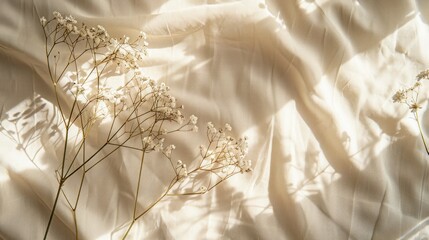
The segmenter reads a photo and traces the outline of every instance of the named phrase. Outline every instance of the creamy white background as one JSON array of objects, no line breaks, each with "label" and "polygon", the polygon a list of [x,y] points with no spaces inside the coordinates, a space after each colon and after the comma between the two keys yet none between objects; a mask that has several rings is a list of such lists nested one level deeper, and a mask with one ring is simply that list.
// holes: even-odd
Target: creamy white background
[{"label": "creamy white background", "polygon": [[[197,198],[167,198],[134,226],[129,239],[396,239],[429,215],[427,167],[428,160],[418,135],[415,122],[405,107],[392,102],[391,97],[397,89],[411,84],[414,76],[429,65],[429,5],[427,1],[385,0],[336,0],[204,1],[194,0],[148,1],[111,1],[82,0],[50,1],[4,0],[0,4],[0,105],[3,109],[2,122],[7,125],[5,113],[12,114],[25,108],[30,100],[39,95],[48,103],[53,101],[44,58],[42,30],[38,19],[55,11],[72,15],[80,22],[103,25],[112,36],[136,35],[142,30],[148,33],[149,53],[142,66],[146,74],[171,86],[173,94],[186,106],[185,114],[198,114],[201,123],[211,121],[217,124],[230,123],[236,136],[247,135],[250,141],[249,158],[253,160],[253,174],[236,176],[212,192]],[[0,135],[0,239],[42,239],[56,189],[54,173],[56,150],[46,138],[40,137],[41,151],[35,160],[37,167],[5,135]],[[78,209],[81,239],[117,239],[130,218],[136,161],[131,153],[121,152],[114,156],[118,161],[109,161],[89,175],[90,184],[84,192],[84,201]],[[74,239],[73,221],[63,198],[48,239]],[[146,181],[162,187],[163,180],[156,165],[152,164],[144,171]],[[183,155],[195,150],[201,139],[197,136],[181,143]],[[158,186],[143,191],[149,199],[159,192]],[[423,113],[423,128],[428,128],[428,113],[424,104]],[[29,123],[35,125],[44,113],[36,113]]]}]

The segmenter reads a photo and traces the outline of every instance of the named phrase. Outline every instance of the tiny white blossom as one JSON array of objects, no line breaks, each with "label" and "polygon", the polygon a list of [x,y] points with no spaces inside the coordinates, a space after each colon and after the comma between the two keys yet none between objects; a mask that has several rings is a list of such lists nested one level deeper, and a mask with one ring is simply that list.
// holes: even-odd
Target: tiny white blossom
[{"label": "tiny white blossom", "polygon": [[209,122],[207,123],[208,133],[213,135],[216,134],[217,134],[218,130],[214,127],[213,123]]},{"label": "tiny white blossom", "polygon": [[183,164],[179,170],[178,174],[180,179],[182,179],[188,176],[188,173],[186,164]]},{"label": "tiny white blossom", "polygon": [[71,32],[72,30],[73,32],[73,25],[71,23],[67,23],[66,26],[67,30]]},{"label": "tiny white blossom", "polygon": [[65,19],[68,23],[75,24],[78,22],[74,19],[74,17],[70,15],[66,17],[65,18]]},{"label": "tiny white blossom", "polygon": [[177,160],[177,166],[180,167],[184,164],[183,163],[181,160]]},{"label": "tiny white blossom", "polygon": [[163,144],[165,139],[163,138],[159,140],[158,141],[156,145],[155,144],[154,150],[158,152],[162,150],[163,148]]},{"label": "tiny white blossom", "polygon": [[106,31],[104,27],[100,25],[97,25],[98,32],[104,34]]},{"label": "tiny white blossom", "polygon": [[239,162],[239,166],[241,170],[241,172],[247,172],[252,171],[251,166],[251,160],[240,160]]},{"label": "tiny white blossom", "polygon": [[123,43],[127,44],[128,43],[130,38],[126,36],[125,35],[123,42]]},{"label": "tiny white blossom", "polygon": [[187,178],[188,174],[187,168],[186,164],[182,164],[184,163],[180,160],[178,160],[177,163],[177,176],[179,180],[179,181],[183,181],[186,176]]},{"label": "tiny white blossom", "polygon": [[150,149],[154,146],[153,143],[153,138],[152,136],[148,136],[143,138],[143,143],[145,148]]},{"label": "tiny white blossom", "polygon": [[139,38],[147,39],[147,34],[145,32],[141,31],[139,35]]},{"label": "tiny white blossom", "polygon": [[171,157],[172,150],[174,150],[176,148],[175,145],[171,145],[167,146],[164,150],[164,154],[168,157]]},{"label": "tiny white blossom", "polygon": [[44,16],[40,18],[40,22],[42,26],[45,26],[47,22],[46,18]]},{"label": "tiny white blossom", "polygon": [[197,123],[198,117],[194,116],[196,115],[192,115],[191,114],[190,119],[191,124],[196,125]]},{"label": "tiny white blossom", "polygon": [[58,18],[62,18],[61,14],[59,12],[55,11],[53,13],[54,17],[58,19]]}]

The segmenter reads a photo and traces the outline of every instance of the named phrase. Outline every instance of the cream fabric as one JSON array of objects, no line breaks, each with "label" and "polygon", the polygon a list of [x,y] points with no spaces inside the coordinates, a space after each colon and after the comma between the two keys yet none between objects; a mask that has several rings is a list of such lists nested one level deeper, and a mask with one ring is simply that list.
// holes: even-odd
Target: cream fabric
[{"label": "cream fabric", "polygon": [[[112,36],[136,35],[142,30],[148,33],[149,53],[143,65],[146,75],[168,84],[179,101],[186,106],[185,113],[198,115],[201,123],[211,121],[216,124],[231,123],[235,136],[248,135],[250,143],[249,158],[253,160],[253,173],[236,176],[203,197],[168,197],[135,224],[128,239],[396,239],[429,215],[428,160],[417,131],[417,126],[406,107],[393,103],[391,98],[396,90],[409,84],[419,71],[429,66],[427,47],[429,40],[429,3],[424,0],[265,0],[233,0],[109,1],[81,0],[49,1],[5,0],[0,5],[0,104],[2,125],[13,127],[13,114],[29,107],[39,97],[43,105],[39,110],[28,114],[27,127],[36,133],[35,143],[23,150],[18,142],[4,134],[0,136],[0,239],[42,239],[57,187],[54,172],[58,150],[49,138],[50,118],[54,112],[52,88],[49,83],[44,55],[42,30],[39,23],[40,16],[50,16],[55,10],[65,14],[71,14],[80,22],[103,25]],[[89,175],[78,214],[81,239],[119,239],[131,217],[136,162],[131,153],[122,151],[115,155],[116,160],[105,163]],[[72,215],[62,197],[48,239],[75,239]],[[155,198],[165,181],[155,163],[145,169],[145,201]],[[196,137],[182,142],[182,154],[196,150],[200,139]],[[428,131],[428,113],[424,106],[423,127]],[[25,138],[26,131],[17,134]]]}]

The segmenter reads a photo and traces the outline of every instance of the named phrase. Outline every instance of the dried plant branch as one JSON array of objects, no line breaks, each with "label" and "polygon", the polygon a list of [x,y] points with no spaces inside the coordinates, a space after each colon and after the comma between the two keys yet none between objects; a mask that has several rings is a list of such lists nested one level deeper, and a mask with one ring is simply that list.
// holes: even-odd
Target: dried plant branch
[{"label": "dried plant branch", "polygon": [[[77,221],[77,212],[82,190],[88,182],[86,177],[92,169],[112,157],[117,150],[132,151],[140,154],[140,159],[134,196],[131,220],[123,237],[124,240],[130,232],[134,223],[166,197],[181,195],[198,195],[207,193],[226,180],[237,174],[251,171],[251,162],[245,158],[248,151],[247,138],[235,139],[226,134],[233,130],[227,123],[224,128],[216,129],[212,123],[207,124],[206,136],[208,140],[207,148],[201,144],[199,159],[188,166],[180,160],[172,158],[176,147],[172,144],[164,146],[165,141],[172,133],[198,132],[198,118],[192,114],[187,121],[182,113],[183,106],[177,104],[168,86],[144,76],[140,69],[140,62],[147,54],[146,33],[141,33],[133,42],[126,36],[118,39],[112,38],[102,26],[90,27],[84,24],[78,26],[76,20],[71,16],[64,16],[54,11],[54,17],[48,20],[42,16],[40,20],[46,41],[45,50],[48,72],[55,96],[55,105],[58,110],[61,121],[56,128],[62,137],[61,156],[55,175],[58,181],[58,185],[51,211],[44,235],[46,240],[57,208],[62,195],[72,212],[76,239],[79,239],[79,225]],[[143,210],[138,209],[141,191],[143,187],[143,169],[151,152],[160,152],[169,162],[171,170],[164,174],[174,175],[165,190]],[[106,134],[99,141],[88,146],[92,134]],[[68,186],[69,178],[80,174],[77,186]],[[182,192],[182,186],[187,184],[198,185],[198,189]],[[120,76],[124,80],[123,84],[112,84],[110,80]],[[69,188],[77,187],[72,192]]]}]

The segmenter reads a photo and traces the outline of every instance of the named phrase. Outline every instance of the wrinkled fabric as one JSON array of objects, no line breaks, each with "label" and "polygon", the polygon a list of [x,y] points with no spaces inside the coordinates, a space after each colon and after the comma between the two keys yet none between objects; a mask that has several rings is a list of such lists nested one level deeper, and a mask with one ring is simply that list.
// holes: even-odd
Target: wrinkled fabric
[{"label": "wrinkled fabric", "polygon": [[[167,197],[134,225],[128,239],[397,239],[429,215],[428,157],[421,142],[416,123],[406,107],[392,102],[394,92],[412,83],[415,75],[429,65],[429,58],[426,47],[429,40],[429,4],[425,1],[382,0],[378,1],[358,0],[241,0],[104,1],[86,0],[70,1],[10,0],[0,3],[0,98],[1,122],[14,132],[0,135],[0,239],[42,239],[58,185],[54,174],[61,151],[49,136],[56,112],[53,90],[48,77],[43,34],[39,21],[42,16],[51,17],[53,11],[59,11],[89,25],[103,25],[112,36],[137,36],[141,30],[148,34],[149,54],[142,63],[144,74],[171,87],[173,95],[185,106],[184,113],[197,115],[201,123],[210,121],[217,124],[230,123],[236,136],[248,135],[250,146],[248,158],[253,160],[253,173],[235,176],[208,193],[198,197]],[[138,162],[133,153],[122,150],[113,155],[116,160],[101,165],[89,174],[77,212],[80,239],[119,239],[130,223]],[[65,199],[60,198],[48,239],[75,239],[74,223]],[[148,183],[143,192],[142,205],[157,197],[166,181],[158,164],[152,162],[143,170],[143,182]],[[14,126],[13,115],[30,107],[37,110],[26,114],[26,127],[36,134],[19,131],[24,126]],[[185,155],[198,150],[200,137],[181,140],[182,142],[178,155]],[[24,149],[20,142],[26,138],[35,141],[30,147]],[[423,120],[429,115],[425,104],[422,110]],[[423,130],[429,131],[428,121],[422,120]]]}]

